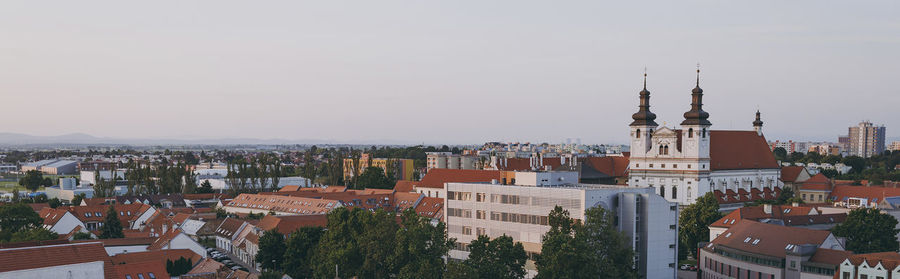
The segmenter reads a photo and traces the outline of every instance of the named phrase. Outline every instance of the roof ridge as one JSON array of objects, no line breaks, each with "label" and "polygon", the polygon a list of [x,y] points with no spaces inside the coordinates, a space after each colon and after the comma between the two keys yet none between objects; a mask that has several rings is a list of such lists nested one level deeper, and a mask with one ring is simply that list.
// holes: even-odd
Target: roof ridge
[{"label": "roof ridge", "polygon": [[22,247],[8,248],[0,249],[0,251],[5,251],[22,250],[33,249],[46,248],[53,247],[72,246],[77,245],[96,244],[100,244],[102,247],[103,243],[101,242],[72,242],[64,244],[42,245],[32,246]]}]

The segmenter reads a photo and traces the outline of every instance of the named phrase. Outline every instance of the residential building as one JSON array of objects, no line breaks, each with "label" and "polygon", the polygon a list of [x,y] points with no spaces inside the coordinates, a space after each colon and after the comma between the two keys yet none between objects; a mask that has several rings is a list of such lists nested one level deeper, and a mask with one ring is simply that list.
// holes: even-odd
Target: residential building
[{"label": "residential building", "polygon": [[742,207],[732,211],[723,217],[708,226],[709,232],[709,239],[714,239],[736,224],[743,220],[749,220],[772,224],[820,230],[829,230],[836,225],[846,220],[848,209],[841,212],[833,212],[837,210],[829,210],[829,213],[825,213],[821,210],[815,207],[803,206],[797,204],[789,205],[776,205],[766,204],[760,206]]},{"label": "residential building", "polygon": [[900,141],[895,141],[891,143],[890,148],[891,151],[900,151]]},{"label": "residential building", "polygon": [[833,182],[821,173],[819,173],[801,183],[799,187],[795,193],[795,197],[799,197],[806,203],[814,204],[817,203],[825,203],[829,198],[829,196],[834,186]]},{"label": "residential building", "polygon": [[794,193],[798,192],[800,184],[805,181],[812,177],[809,172],[805,167],[799,166],[783,166],[781,172],[781,176],[780,180],[783,185],[783,188],[786,189],[790,188]]},{"label": "residential building", "polygon": [[20,247],[0,249],[0,275],[1,279],[29,279],[52,278],[113,278],[116,272],[101,242],[89,242],[87,243],[69,243],[53,245]]},{"label": "residential building", "polygon": [[230,213],[240,213],[244,214],[253,213],[259,213],[266,214],[270,212],[274,212],[278,215],[303,215],[326,214],[335,208],[343,206],[341,202],[337,200],[274,195],[252,194],[240,194],[235,198],[224,206],[225,210]]},{"label": "residential building", "polygon": [[426,170],[429,171],[434,168],[451,169],[465,169],[469,170],[478,169],[483,169],[487,157],[471,154],[472,155],[460,154],[453,154],[450,152],[426,152]]},{"label": "residential building", "polygon": [[[577,179],[570,179],[577,172],[516,172],[515,184],[503,185],[496,183],[445,183],[446,204],[444,208],[449,237],[457,239],[457,246],[450,253],[450,258],[463,259],[468,257],[466,245],[482,234],[494,238],[506,234],[523,245],[529,255],[540,254],[543,235],[549,230],[548,215],[553,208],[558,205],[569,211],[571,218],[583,220],[585,210],[597,206],[613,211],[617,220],[617,229],[624,233],[629,244],[635,251],[635,265],[642,278],[675,278],[678,244],[677,236],[678,206],[657,195],[652,188],[605,185],[577,184]],[[537,274],[532,261],[526,265],[530,277]]]},{"label": "residential building", "polygon": [[[387,158],[372,158],[370,154],[364,152],[358,160],[350,158],[344,159],[343,166],[343,175],[346,182],[356,175],[362,174],[367,167],[378,167],[383,169],[387,175],[392,172],[397,180],[414,180],[414,161],[411,159]],[[353,166],[357,166],[355,170]]]},{"label": "residential building", "polygon": [[680,128],[660,127],[655,121],[656,115],[650,111],[650,93],[646,87],[646,81],[640,95],[639,111],[632,115],[633,121],[630,125],[631,146],[628,185],[633,186],[654,188],[658,194],[668,200],[685,205],[694,203],[695,199],[709,192],[718,192],[723,195],[730,192],[773,191],[781,187],[779,179],[781,169],[770,150],[762,131],[763,123],[759,112],[756,113],[756,119],[752,122],[754,130],[738,131],[712,130],[709,114],[702,109],[703,90],[699,86],[699,69],[697,86],[692,91],[691,109],[684,113]]},{"label": "residential building", "polygon": [[852,255],[849,256],[841,263],[838,275],[833,278],[842,279],[896,279],[900,278],[900,255],[896,252],[882,252],[875,253]]},{"label": "residential building", "polygon": [[833,277],[839,265],[850,253],[844,250],[843,243],[828,230],[815,230],[757,222],[750,220],[741,220],[710,242],[699,249],[699,267],[703,278],[713,279],[736,278],[769,278],[773,279],[790,278],[814,278],[829,279]]},{"label": "residential building", "polygon": [[849,154],[853,156],[858,156],[866,158],[883,153],[885,150],[885,126],[877,126],[868,121],[864,121],[855,126],[849,127],[848,138],[849,136]]},{"label": "residential building", "polygon": [[514,181],[507,181],[504,171],[488,170],[465,170],[443,169],[432,169],[419,181],[413,185],[413,191],[424,194],[428,197],[446,198],[444,188],[446,183],[453,182],[470,182],[474,183],[481,182],[490,182],[495,180],[503,184],[507,184],[507,182],[514,183]]}]

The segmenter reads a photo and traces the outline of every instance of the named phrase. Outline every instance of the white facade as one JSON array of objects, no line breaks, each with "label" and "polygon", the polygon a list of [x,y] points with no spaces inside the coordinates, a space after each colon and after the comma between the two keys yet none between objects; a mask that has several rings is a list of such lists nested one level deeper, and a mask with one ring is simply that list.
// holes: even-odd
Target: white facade
[{"label": "white facade", "polygon": [[204,247],[198,243],[189,236],[183,232],[179,232],[178,235],[173,238],[168,242],[162,246],[162,249],[188,249],[199,255],[204,256],[204,258],[207,253]]},{"label": "white facade", "polygon": [[[619,221],[618,226],[635,249],[635,261],[641,276],[648,278],[675,278],[677,258],[677,226],[678,212],[677,205],[654,194],[652,188],[645,188],[599,185],[567,185],[543,187],[478,183],[446,183],[447,198],[444,209],[449,238],[456,238],[458,243],[466,244],[483,234],[493,238],[506,235],[523,244],[526,252],[540,254],[542,237],[549,229],[547,215],[557,204],[570,212],[570,217],[583,220],[586,209],[598,206],[614,211]],[[463,259],[469,257],[465,249],[455,249],[450,252],[450,258]],[[526,266],[530,276],[535,276],[534,264],[530,262]]]},{"label": "white facade", "polygon": [[64,235],[69,233],[77,227],[81,225],[81,232],[88,232],[84,223],[76,217],[70,212],[66,211],[62,217],[53,225],[44,225],[45,228],[60,235]]},{"label": "white facade", "polygon": [[105,278],[104,271],[104,261],[90,262],[66,265],[53,266],[49,267],[23,270],[19,270],[4,272],[0,273],[0,279],[58,279],[62,278],[71,279],[88,279]]}]

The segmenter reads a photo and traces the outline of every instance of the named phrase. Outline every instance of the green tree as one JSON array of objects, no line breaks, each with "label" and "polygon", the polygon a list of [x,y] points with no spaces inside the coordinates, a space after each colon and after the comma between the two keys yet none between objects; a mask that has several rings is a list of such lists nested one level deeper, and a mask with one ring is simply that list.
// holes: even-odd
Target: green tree
[{"label": "green tree", "polygon": [[550,229],[543,237],[542,254],[537,258],[538,278],[636,278],[636,273],[633,267],[633,252],[625,238],[624,234],[618,231],[613,222],[613,214],[601,207],[591,208],[585,211],[585,220],[584,225],[569,217],[568,212],[557,205],[549,214]]},{"label": "green tree", "polygon": [[118,217],[118,215],[113,205],[110,205],[106,213],[103,224],[100,229],[100,233],[99,238],[103,239],[116,238],[124,238],[123,228],[121,222]]},{"label": "green tree", "polygon": [[9,241],[12,235],[21,231],[26,231],[31,229],[40,227],[43,222],[42,218],[28,205],[21,203],[11,203],[0,206],[0,241]]},{"label": "green tree", "polygon": [[48,204],[51,208],[55,208],[59,207],[62,203],[61,202],[58,198],[53,198],[48,200]]},{"label": "green tree", "polygon": [[284,263],[284,271],[293,278],[313,278],[313,259],[318,245],[321,238],[324,233],[324,229],[319,227],[302,227],[290,235],[287,240],[283,259]]},{"label": "green tree", "polygon": [[171,276],[180,276],[189,272],[193,268],[193,264],[191,259],[187,259],[183,257],[178,257],[180,258],[174,261],[174,262],[168,259],[166,261],[166,267],[167,273]]},{"label": "green tree", "polygon": [[877,209],[869,208],[859,208],[851,211],[845,221],[831,229],[835,236],[846,237],[847,241],[846,245],[846,249],[858,254],[881,252],[897,252],[900,245],[895,237],[900,230],[896,229],[898,222],[894,217]]},{"label": "green tree", "polygon": [[214,193],[214,191],[210,182],[208,181],[210,180],[204,180],[201,184],[195,191],[197,193]]},{"label": "green tree", "polygon": [[283,261],[285,253],[285,242],[284,235],[278,232],[274,227],[273,229],[265,232],[259,239],[259,250],[255,258],[256,262],[260,264],[263,269],[272,270],[280,270],[284,268]]},{"label": "green tree", "polygon": [[72,205],[75,206],[80,206],[83,200],[84,199],[86,198],[86,194],[84,193],[80,193],[76,195],[75,195],[71,202]]},{"label": "green tree", "polygon": [[36,241],[54,240],[58,238],[58,234],[54,232],[48,230],[42,227],[37,227],[29,229],[26,230],[22,230],[12,234],[10,242]]},{"label": "green tree", "polygon": [[[713,192],[709,192],[696,200],[695,203],[684,208],[680,215],[679,222],[679,238],[680,242],[692,256],[696,257],[696,249],[699,242],[709,241],[709,231],[708,226],[723,216],[719,211],[719,205]],[[682,258],[687,255],[681,255],[680,258]]]},{"label": "green tree", "polygon": [[411,207],[401,213],[401,226],[396,234],[394,253],[390,261],[397,273],[395,278],[441,278],[445,267],[444,258],[453,246],[455,241],[447,238],[446,225],[442,222],[432,226],[430,219],[418,215]]},{"label": "green tree", "polygon": [[37,191],[44,183],[44,180],[42,172],[37,170],[30,170],[25,173],[25,176],[21,177],[18,182],[19,184],[27,189],[33,193]]},{"label": "green tree", "polygon": [[371,188],[385,189],[389,189],[393,187],[395,183],[386,175],[384,169],[377,167],[367,167],[357,178],[355,186],[356,189]]},{"label": "green tree", "polygon": [[328,224],[327,229],[321,240],[316,252],[315,278],[335,278],[335,266],[338,270],[338,277],[345,278],[356,276],[379,278],[385,278],[394,273],[389,261],[396,247],[395,242],[398,225],[395,214],[379,209],[373,213],[359,208],[348,209],[343,207],[339,207],[328,214]]},{"label": "green tree", "polygon": [[508,279],[523,278],[526,272],[524,266],[527,259],[527,255],[521,243],[515,243],[511,237],[504,235],[492,240],[487,235],[480,235],[477,239],[471,242],[468,246],[470,250],[470,256],[462,263],[471,268],[470,278],[491,278]]},{"label": "green tree", "polygon": [[258,278],[261,279],[278,279],[282,278],[282,274],[280,272],[272,271],[265,271],[261,273]]},{"label": "green tree", "polygon": [[786,161],[787,157],[787,152],[785,148],[781,147],[776,147],[773,151],[776,160],[785,161]]},{"label": "green tree", "polygon": [[86,240],[93,239],[93,237],[91,233],[85,232],[75,232],[77,233],[73,234],[73,240]]}]

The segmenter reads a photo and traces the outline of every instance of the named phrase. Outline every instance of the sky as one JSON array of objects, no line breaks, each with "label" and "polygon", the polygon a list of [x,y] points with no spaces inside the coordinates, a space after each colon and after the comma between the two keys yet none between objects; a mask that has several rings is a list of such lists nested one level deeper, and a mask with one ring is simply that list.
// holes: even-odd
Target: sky
[{"label": "sky", "polygon": [[83,133],[101,137],[203,139],[221,138],[310,139],[330,141],[474,144],[488,141],[559,142],[578,137],[584,143],[627,143],[630,115],[636,111],[643,72],[647,69],[652,109],[661,125],[676,126],[689,108],[696,67],[700,63],[704,103],[714,129],[750,129],[756,109],[761,110],[767,140],[832,140],[863,119],[887,126],[888,138],[900,134],[900,47],[900,2],[896,1],[516,1],[62,1],[25,1],[0,2],[0,120],[0,132],[48,135]]}]

